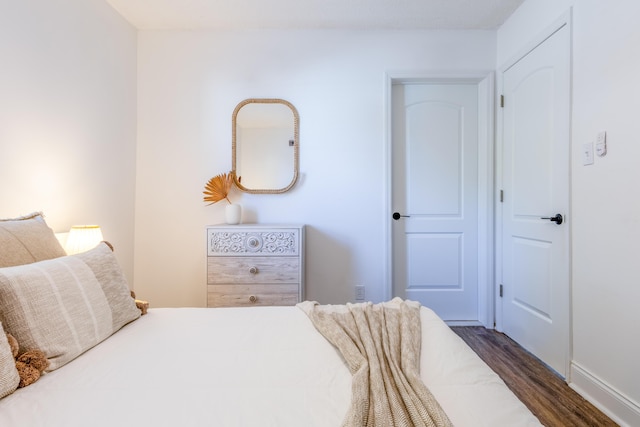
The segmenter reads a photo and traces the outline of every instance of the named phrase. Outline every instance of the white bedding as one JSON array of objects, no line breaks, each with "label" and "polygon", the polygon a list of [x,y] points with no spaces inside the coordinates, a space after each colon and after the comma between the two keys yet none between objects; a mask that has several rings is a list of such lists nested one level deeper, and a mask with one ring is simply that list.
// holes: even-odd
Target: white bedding
[{"label": "white bedding", "polygon": [[[62,426],[66,427],[93,426],[276,426],[281,427],[340,426],[349,405],[351,377],[339,354],[314,328],[305,314],[298,307],[253,307],[249,308],[175,308],[151,309],[148,314],[128,325],[102,343],[61,368],[45,375],[37,382],[0,400],[0,426]],[[421,311],[423,337],[421,360],[421,376],[456,427],[497,427],[540,426],[539,422],[475,353],[430,310],[423,307]]]}]

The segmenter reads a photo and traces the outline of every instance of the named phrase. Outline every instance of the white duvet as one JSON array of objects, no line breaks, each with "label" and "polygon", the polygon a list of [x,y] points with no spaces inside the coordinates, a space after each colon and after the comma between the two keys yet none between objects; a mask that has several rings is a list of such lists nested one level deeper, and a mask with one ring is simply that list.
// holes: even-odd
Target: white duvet
[{"label": "white duvet", "polygon": [[[249,308],[175,308],[151,309],[148,314],[128,325],[108,339],[63,367],[45,375],[37,382],[0,400],[0,427],[165,426],[189,427],[196,426],[319,427],[340,426],[349,405],[351,377],[338,352],[315,329],[305,314],[298,307],[253,307]],[[423,307],[421,312],[423,335],[421,361],[421,376],[456,427],[497,427],[540,426],[539,422],[483,361],[430,310]]]}]

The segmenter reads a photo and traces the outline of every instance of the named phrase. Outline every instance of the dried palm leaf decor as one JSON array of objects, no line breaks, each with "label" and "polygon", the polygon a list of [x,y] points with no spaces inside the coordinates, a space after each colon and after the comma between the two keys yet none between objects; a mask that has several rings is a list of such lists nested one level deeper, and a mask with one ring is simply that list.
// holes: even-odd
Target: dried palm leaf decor
[{"label": "dried palm leaf decor", "polygon": [[228,173],[223,173],[213,177],[207,183],[203,192],[204,196],[204,202],[208,202],[210,204],[216,203],[222,200],[227,200],[228,204],[232,204],[228,197],[230,191],[234,183],[234,172],[232,171]]}]

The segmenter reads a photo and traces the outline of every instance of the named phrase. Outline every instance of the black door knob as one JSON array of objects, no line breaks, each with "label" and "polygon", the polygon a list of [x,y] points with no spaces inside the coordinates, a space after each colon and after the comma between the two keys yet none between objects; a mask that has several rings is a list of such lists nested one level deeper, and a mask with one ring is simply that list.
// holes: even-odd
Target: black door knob
[{"label": "black door knob", "polygon": [[392,217],[394,220],[398,220],[402,217],[403,217],[407,218],[411,216],[406,215],[402,215],[398,212],[394,212],[392,215]]},{"label": "black door knob", "polygon": [[543,217],[540,219],[547,219],[559,225],[563,223],[563,219],[562,215],[559,213],[552,217]]}]

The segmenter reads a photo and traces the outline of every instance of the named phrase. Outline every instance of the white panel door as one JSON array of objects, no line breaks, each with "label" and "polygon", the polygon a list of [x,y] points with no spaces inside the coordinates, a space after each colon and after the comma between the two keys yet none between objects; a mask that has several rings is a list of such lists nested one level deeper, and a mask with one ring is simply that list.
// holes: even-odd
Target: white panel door
[{"label": "white panel door", "polygon": [[393,222],[393,271],[394,295],[418,301],[434,310],[439,316],[448,321],[478,321],[478,88],[477,84],[397,84],[392,86],[393,108],[393,188],[392,205],[394,210],[403,216]]},{"label": "white panel door", "polygon": [[503,294],[502,303],[504,332],[562,375],[566,376],[569,353],[569,242],[568,213],[569,207],[570,97],[569,76],[569,29],[565,26],[554,34],[503,73],[504,100],[503,117],[503,181],[504,199],[502,205],[502,276]]}]

